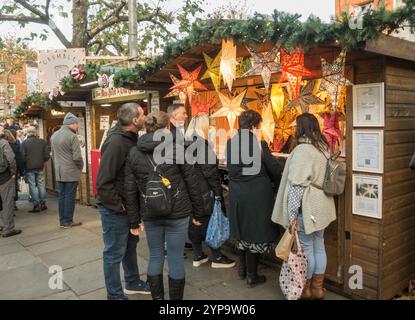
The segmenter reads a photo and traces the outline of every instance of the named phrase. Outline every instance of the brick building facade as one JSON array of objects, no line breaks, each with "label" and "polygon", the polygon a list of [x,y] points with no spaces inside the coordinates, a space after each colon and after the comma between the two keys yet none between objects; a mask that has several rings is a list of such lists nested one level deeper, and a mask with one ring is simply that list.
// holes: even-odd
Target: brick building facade
[{"label": "brick building facade", "polygon": [[27,65],[24,65],[21,71],[18,73],[10,76],[9,84],[8,87],[4,78],[0,78],[0,116],[5,116],[10,114],[12,109],[18,105],[27,95]]}]

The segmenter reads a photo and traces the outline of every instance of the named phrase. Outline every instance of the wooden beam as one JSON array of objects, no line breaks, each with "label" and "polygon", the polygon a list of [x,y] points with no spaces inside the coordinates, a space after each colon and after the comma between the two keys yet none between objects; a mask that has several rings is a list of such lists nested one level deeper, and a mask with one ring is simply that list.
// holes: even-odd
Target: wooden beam
[{"label": "wooden beam", "polygon": [[371,52],[386,56],[390,56],[402,59],[411,61],[415,61],[415,42],[404,40],[393,36],[381,35],[377,40],[373,41],[369,41],[366,43],[365,50]]}]

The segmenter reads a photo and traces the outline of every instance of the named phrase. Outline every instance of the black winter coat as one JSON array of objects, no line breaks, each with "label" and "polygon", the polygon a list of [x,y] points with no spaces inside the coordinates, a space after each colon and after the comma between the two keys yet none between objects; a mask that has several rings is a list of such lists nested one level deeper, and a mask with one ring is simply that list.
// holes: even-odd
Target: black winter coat
[{"label": "black winter coat", "polygon": [[122,126],[118,124],[110,129],[101,150],[101,155],[97,179],[96,185],[97,189],[97,195],[98,199],[97,203],[110,210],[118,214],[126,214],[125,194],[124,190],[125,178],[125,163],[131,148],[135,146],[137,142],[137,134],[123,131]]},{"label": "black winter coat", "polygon": [[[30,136],[21,144],[21,155],[26,171],[44,170],[44,163],[48,161],[50,157],[50,151],[46,141],[38,137],[34,136]],[[16,161],[18,158],[16,154]]]},{"label": "black winter coat", "polygon": [[[272,155],[266,142],[261,140],[261,150],[256,149],[261,155],[261,164],[259,173],[252,175],[244,175],[241,169],[251,167],[252,165],[241,163],[241,150],[250,150],[251,156],[253,148],[259,148],[258,142],[255,136],[249,132],[249,143],[245,141],[242,147],[239,143],[239,152],[234,152],[240,156],[235,158],[239,160],[231,164],[232,141],[241,137],[241,130],[238,134],[227,142],[227,164],[229,175],[229,210],[228,215],[230,222],[230,226],[231,236],[239,240],[244,240],[250,243],[267,243],[276,240],[279,232],[278,226],[271,221],[271,217],[275,199],[274,194],[278,188],[284,166],[284,162],[276,158]],[[271,181],[275,184],[273,189]]]},{"label": "black winter coat", "polygon": [[[153,141],[153,133],[149,133],[140,137],[137,142],[137,146],[132,148],[128,157],[125,170],[126,177],[125,182],[126,205],[130,223],[132,228],[137,228],[142,220],[155,220],[151,216],[145,209],[140,190],[144,192],[149,174],[152,168],[147,157],[149,154],[155,164],[153,153],[155,148],[165,142]],[[188,217],[191,213],[198,214],[203,211],[203,200],[199,190],[198,181],[195,174],[195,166],[188,164],[177,164],[177,159],[175,151],[166,156],[170,164],[166,163],[160,164],[157,169],[164,177],[170,180],[172,193],[174,196],[172,213],[165,219],[178,219]],[[171,141],[174,150],[174,145]]]}]

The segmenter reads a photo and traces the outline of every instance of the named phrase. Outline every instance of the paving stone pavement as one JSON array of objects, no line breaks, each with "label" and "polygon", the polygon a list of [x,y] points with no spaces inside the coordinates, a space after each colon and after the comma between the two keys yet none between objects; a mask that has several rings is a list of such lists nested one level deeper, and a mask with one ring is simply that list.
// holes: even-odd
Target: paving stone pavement
[{"label": "paving stone pavement", "polygon": [[[22,234],[9,238],[0,238],[0,300],[10,299],[73,300],[101,300],[106,299],[106,293],[102,268],[102,252],[103,246],[101,225],[98,211],[93,207],[76,205],[75,220],[83,222],[83,226],[65,230],[59,228],[56,197],[50,195],[48,201],[48,211],[40,213],[27,213],[31,205],[27,200],[17,202],[19,209],[16,213],[16,227],[23,230]],[[192,265],[191,252],[187,252],[188,258],[185,259],[186,277],[185,299],[204,300],[232,299],[239,300],[249,299],[256,300],[280,300],[284,298],[277,284],[277,271],[265,266],[260,265],[259,272],[267,276],[268,281],[264,284],[251,289],[246,288],[245,282],[238,279],[236,269],[212,269],[208,263],[196,269]],[[144,234],[140,240],[138,247],[138,257],[140,274],[144,280],[148,261],[148,248]],[[63,271],[63,289],[51,290],[49,284],[52,274],[48,272],[50,267],[56,265],[61,266]],[[129,296],[134,300],[150,300],[150,296],[141,295]],[[346,299],[329,291],[326,299]],[[226,252],[232,258],[236,258],[232,253]],[[168,268],[166,263],[165,267],[166,275]]]}]

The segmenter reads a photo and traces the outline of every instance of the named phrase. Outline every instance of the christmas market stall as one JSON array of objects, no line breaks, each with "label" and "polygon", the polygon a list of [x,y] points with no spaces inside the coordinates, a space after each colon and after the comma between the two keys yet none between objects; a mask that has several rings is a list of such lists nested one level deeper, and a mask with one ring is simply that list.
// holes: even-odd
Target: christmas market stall
[{"label": "christmas market stall", "polygon": [[[347,180],[344,194],[336,198],[337,220],[330,225],[325,234],[328,257],[327,284],[332,289],[349,296],[366,299],[389,299],[400,293],[415,276],[415,172],[408,169],[409,158],[415,150],[415,44],[389,35],[400,22],[406,19],[413,21],[413,7],[392,12],[382,11],[365,16],[363,29],[350,28],[346,17],[328,25],[313,17],[301,23],[298,16],[277,12],[270,16],[256,15],[251,19],[243,21],[222,20],[218,21],[197,21],[188,37],[175,43],[167,45],[163,54],[144,65],[114,75],[116,85],[142,90],[157,90],[162,104],[175,98],[186,103],[189,115],[204,113],[210,116],[213,130],[226,129],[230,138],[233,129],[238,128],[237,117],[242,111],[250,109],[258,111],[263,116],[262,137],[268,142],[276,157],[288,157],[295,128],[295,117],[305,112],[316,115],[332,152],[340,154],[339,160],[347,163]],[[227,167],[224,161],[225,141],[214,140],[221,165]]]}]

